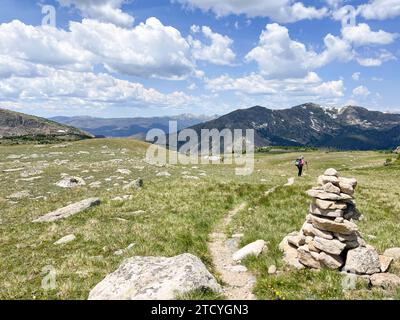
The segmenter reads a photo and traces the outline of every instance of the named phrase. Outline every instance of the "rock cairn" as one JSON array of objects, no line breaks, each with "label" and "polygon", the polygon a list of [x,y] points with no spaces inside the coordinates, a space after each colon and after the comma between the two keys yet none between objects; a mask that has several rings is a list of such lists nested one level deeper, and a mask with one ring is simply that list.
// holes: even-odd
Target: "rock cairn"
[{"label": "rock cairn", "polygon": [[315,269],[327,268],[340,270],[361,275],[369,275],[381,272],[380,256],[374,248],[366,244],[359,231],[355,221],[359,219],[361,215],[357,209],[353,198],[357,184],[357,179],[340,177],[336,169],[327,169],[324,174],[318,178],[318,185],[307,192],[312,200],[306,220],[300,231],[289,234],[282,242],[280,247],[284,252],[284,260],[289,264],[298,268],[307,267]]}]

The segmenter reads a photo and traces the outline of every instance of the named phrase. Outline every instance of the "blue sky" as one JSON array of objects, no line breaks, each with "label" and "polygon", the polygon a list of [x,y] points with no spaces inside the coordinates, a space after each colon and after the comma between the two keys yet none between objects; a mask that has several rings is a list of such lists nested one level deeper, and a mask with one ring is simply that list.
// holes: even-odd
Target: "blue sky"
[{"label": "blue sky", "polygon": [[[170,115],[183,113],[206,114],[223,114],[236,109],[260,105],[272,108],[284,108],[311,101],[326,106],[360,105],[371,109],[400,112],[399,73],[400,0],[372,0],[366,1],[322,0],[306,1],[278,0],[274,1],[238,0],[58,0],[28,1],[0,0],[0,107],[43,116],[66,115],[87,115],[112,117]],[[41,12],[44,5],[53,6],[55,14],[55,26],[43,25],[42,20],[46,15]],[[343,19],[353,14],[355,20]]]}]

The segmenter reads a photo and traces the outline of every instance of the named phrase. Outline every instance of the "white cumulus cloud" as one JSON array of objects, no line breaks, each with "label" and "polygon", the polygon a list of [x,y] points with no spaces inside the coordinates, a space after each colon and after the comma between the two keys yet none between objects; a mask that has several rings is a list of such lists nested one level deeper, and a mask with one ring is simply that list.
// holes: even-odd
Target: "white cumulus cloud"
[{"label": "white cumulus cloud", "polygon": [[371,0],[366,4],[360,5],[357,9],[358,14],[359,14],[366,19],[372,19],[383,20],[400,16],[400,0]]},{"label": "white cumulus cloud", "polygon": [[77,8],[85,18],[89,18],[98,20],[104,22],[109,22],[120,26],[127,27],[132,26],[134,21],[134,17],[122,11],[121,7],[127,0],[57,0],[63,6],[71,6]]},{"label": "white cumulus cloud", "polygon": [[210,41],[211,41],[211,45],[206,45],[199,40],[195,39],[191,36],[189,37],[189,41],[192,47],[192,51],[193,57],[197,60],[202,60],[210,62],[214,64],[221,65],[229,65],[235,60],[236,56],[231,47],[233,43],[233,40],[226,36],[213,32],[210,27],[206,26],[201,27],[194,25],[191,27],[192,33],[198,33],[201,31],[204,37]]},{"label": "white cumulus cloud", "polygon": [[319,53],[307,48],[303,43],[290,39],[288,28],[275,23],[273,24],[268,24],[260,37],[258,46],[252,49],[246,56],[246,61],[256,61],[262,73],[267,76],[284,78],[291,77],[303,77],[310,71],[321,67],[336,59],[344,61],[349,61],[353,56],[351,46],[346,42],[339,38],[329,34],[324,38],[325,50]]},{"label": "white cumulus cloud", "polygon": [[343,39],[347,40],[357,46],[370,45],[387,45],[392,43],[397,38],[397,34],[387,32],[382,30],[376,31],[372,31],[369,26],[369,24],[361,23],[355,26],[347,26],[344,28],[342,30]]},{"label": "white cumulus cloud", "polygon": [[296,2],[292,0],[277,0],[271,1],[249,0],[175,0],[175,2],[179,2],[190,7],[198,8],[204,11],[212,11],[218,16],[224,16],[232,14],[239,15],[244,14],[249,17],[267,17],[275,21],[283,23],[294,22],[307,19],[320,19],[326,16],[328,11],[327,8],[317,8],[310,6],[306,6],[301,2]]},{"label": "white cumulus cloud", "polygon": [[370,95],[370,92],[367,87],[363,86],[360,86],[356,87],[353,91],[353,95],[356,96],[366,97],[366,96]]}]

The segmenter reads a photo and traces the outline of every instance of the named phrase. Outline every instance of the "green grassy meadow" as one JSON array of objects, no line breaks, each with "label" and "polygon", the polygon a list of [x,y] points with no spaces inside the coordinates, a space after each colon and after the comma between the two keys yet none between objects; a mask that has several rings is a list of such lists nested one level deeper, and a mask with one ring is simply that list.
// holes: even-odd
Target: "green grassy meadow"
[{"label": "green grassy meadow", "polygon": [[[357,178],[360,183],[355,196],[358,207],[365,217],[358,225],[366,240],[381,252],[389,247],[400,246],[400,165],[394,161],[390,166],[384,166],[385,160],[396,156],[379,152],[341,152],[311,151],[304,154],[309,163],[309,170],[291,186],[278,188],[267,197],[263,194],[272,187],[285,184],[288,178],[297,176],[294,161],[299,152],[276,152],[256,154],[254,174],[247,176],[235,176],[234,165],[204,165],[200,164],[156,166],[144,161],[148,144],[128,139],[96,139],[58,145],[30,145],[0,146],[0,299],[86,299],[90,290],[109,273],[115,270],[124,259],[135,255],[172,256],[187,252],[197,255],[213,273],[212,262],[207,247],[208,235],[229,210],[243,201],[248,202],[248,209],[240,212],[226,228],[227,234],[244,233],[241,246],[261,238],[268,242],[268,249],[260,258],[248,258],[244,263],[258,277],[254,292],[259,299],[400,299],[400,291],[367,288],[360,283],[355,290],[343,291],[340,273],[332,271],[313,272],[308,270],[294,271],[283,265],[278,245],[285,235],[300,228],[308,211],[309,200],[304,192],[316,183],[316,179],[326,168],[334,167],[344,176]],[[101,205],[66,219],[50,223],[31,223],[34,219],[56,209],[90,197],[99,197],[102,201]],[[62,174],[82,177],[87,185],[69,190],[54,185],[62,178]],[[41,286],[45,266],[52,266],[56,271],[57,288],[45,291]],[[133,191],[123,190],[122,186],[140,177],[144,180],[144,188]],[[197,292],[181,298],[194,299],[224,298],[210,293]],[[58,246],[53,243],[72,232],[78,239],[67,244]],[[10,201],[7,197],[18,191],[28,191],[29,197]],[[271,264],[278,266],[279,274],[271,276],[266,272]],[[132,200],[112,201],[114,197],[132,194]],[[393,264],[390,271],[400,275],[400,265]],[[171,177],[161,177],[156,174],[167,170]],[[131,174],[120,174],[117,169],[129,169]],[[133,245],[121,255],[115,255],[116,251],[126,248]],[[184,176],[199,176],[199,180],[184,179]],[[13,168],[25,168],[14,172],[2,172]],[[41,173],[29,177],[29,172],[36,170]],[[41,179],[25,181],[35,176]]]}]

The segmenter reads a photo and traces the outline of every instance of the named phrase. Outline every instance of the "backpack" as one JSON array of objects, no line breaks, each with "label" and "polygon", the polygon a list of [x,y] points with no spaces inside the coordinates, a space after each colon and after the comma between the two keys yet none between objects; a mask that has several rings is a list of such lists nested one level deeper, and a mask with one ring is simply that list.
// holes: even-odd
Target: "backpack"
[{"label": "backpack", "polygon": [[301,159],[300,159],[296,159],[295,162],[295,166],[299,167],[300,165],[301,167],[302,161]]}]

